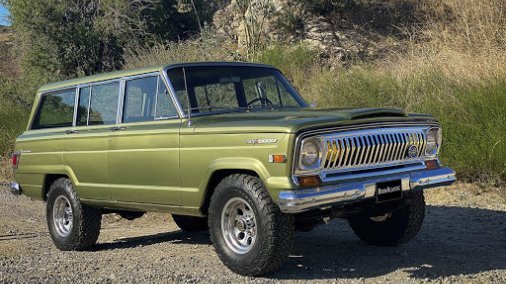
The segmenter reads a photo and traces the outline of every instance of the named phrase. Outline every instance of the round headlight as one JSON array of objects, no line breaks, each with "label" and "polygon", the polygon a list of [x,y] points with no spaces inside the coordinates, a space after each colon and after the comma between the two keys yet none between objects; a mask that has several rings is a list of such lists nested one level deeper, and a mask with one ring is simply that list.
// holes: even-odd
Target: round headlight
[{"label": "round headlight", "polygon": [[309,141],[304,141],[301,151],[301,164],[307,167],[311,167],[315,165],[319,160],[320,156],[320,147],[318,142],[314,140],[307,140]]},{"label": "round headlight", "polygon": [[426,151],[426,155],[432,156],[437,155],[441,141],[441,132],[439,128],[431,128],[429,129],[428,129],[426,134],[427,140]]}]

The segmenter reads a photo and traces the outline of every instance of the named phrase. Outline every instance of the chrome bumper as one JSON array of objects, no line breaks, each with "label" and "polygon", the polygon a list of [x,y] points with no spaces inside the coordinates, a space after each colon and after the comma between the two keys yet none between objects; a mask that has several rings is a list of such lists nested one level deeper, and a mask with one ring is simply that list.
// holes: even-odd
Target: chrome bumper
[{"label": "chrome bumper", "polygon": [[17,195],[21,195],[22,191],[20,185],[16,182],[11,182],[10,185],[10,190],[12,194]]},{"label": "chrome bumper", "polygon": [[280,192],[278,204],[282,212],[287,213],[298,213],[313,209],[342,204],[356,202],[370,198],[374,198],[376,193],[376,184],[378,183],[396,180],[401,180],[401,186],[403,191],[436,187],[450,185],[456,181],[455,173],[451,168],[442,167],[431,170],[422,170],[393,175],[379,176],[357,181],[350,181],[335,185],[324,186],[322,187]]}]

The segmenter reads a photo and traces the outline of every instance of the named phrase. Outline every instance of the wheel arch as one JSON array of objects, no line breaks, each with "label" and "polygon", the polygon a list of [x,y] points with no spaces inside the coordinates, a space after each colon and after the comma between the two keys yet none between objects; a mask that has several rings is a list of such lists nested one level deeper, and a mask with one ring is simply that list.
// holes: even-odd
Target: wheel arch
[{"label": "wheel arch", "polygon": [[54,182],[60,178],[68,178],[73,184],[75,187],[77,184],[77,180],[72,170],[68,167],[64,167],[62,168],[54,171],[50,171],[50,173],[45,173],[44,176],[41,192],[41,197],[43,201],[47,201],[47,195],[51,186]]},{"label": "wheel arch", "polygon": [[201,187],[203,191],[203,199],[200,208],[201,212],[205,215],[208,214],[209,203],[214,190],[221,180],[230,175],[240,173],[255,176],[261,179],[266,184],[267,179],[270,177],[267,170],[261,162],[255,159],[246,159],[243,158],[239,159],[221,159],[212,163]]}]

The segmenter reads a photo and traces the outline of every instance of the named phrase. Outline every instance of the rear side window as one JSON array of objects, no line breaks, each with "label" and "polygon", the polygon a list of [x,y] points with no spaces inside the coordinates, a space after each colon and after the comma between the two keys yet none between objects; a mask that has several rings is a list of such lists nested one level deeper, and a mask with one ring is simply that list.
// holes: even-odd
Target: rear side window
[{"label": "rear side window", "polygon": [[40,105],[32,125],[32,129],[38,129],[62,127],[72,127],[75,101],[75,89],[72,89],[59,92],[43,95]]},{"label": "rear side window", "polygon": [[116,123],[117,112],[119,91],[119,82],[114,82],[112,83],[97,85],[90,87],[81,88],[78,107],[77,119],[76,124],[79,125],[110,125]]}]

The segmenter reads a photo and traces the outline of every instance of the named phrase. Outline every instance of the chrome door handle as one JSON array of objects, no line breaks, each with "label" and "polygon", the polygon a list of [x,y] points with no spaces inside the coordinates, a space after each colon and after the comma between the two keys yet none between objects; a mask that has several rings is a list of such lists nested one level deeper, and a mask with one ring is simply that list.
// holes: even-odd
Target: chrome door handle
[{"label": "chrome door handle", "polygon": [[66,130],[65,133],[68,134],[77,134],[80,132],[77,130]]},{"label": "chrome door handle", "polygon": [[124,127],[120,126],[122,127],[117,126],[115,127],[113,127],[112,126],[111,131],[119,131],[124,130],[127,128],[125,127]]}]

